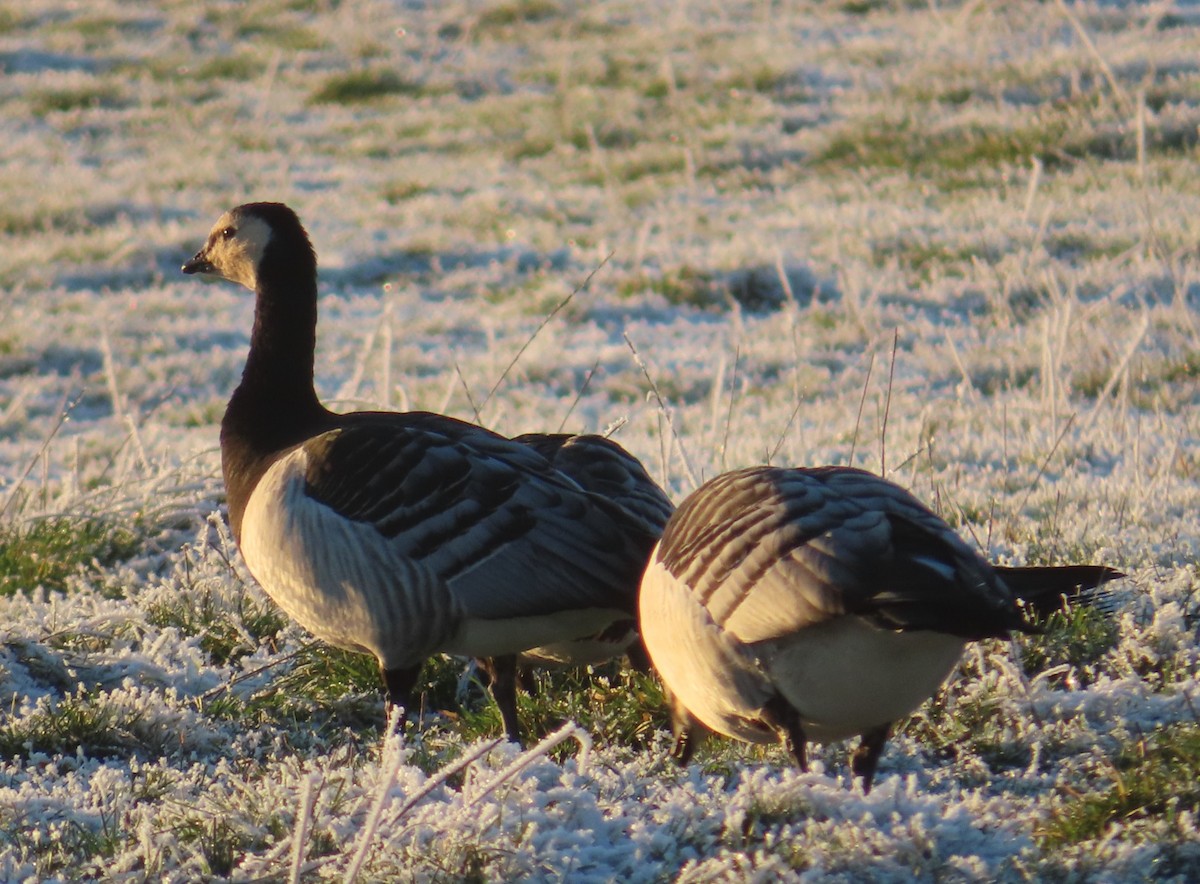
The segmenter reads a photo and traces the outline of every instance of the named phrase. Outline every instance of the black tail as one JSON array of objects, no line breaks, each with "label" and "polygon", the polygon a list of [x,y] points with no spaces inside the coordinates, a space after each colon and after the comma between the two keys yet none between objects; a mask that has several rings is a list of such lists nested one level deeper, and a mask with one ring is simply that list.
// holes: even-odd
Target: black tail
[{"label": "black tail", "polygon": [[1068,605],[1092,607],[1107,613],[1113,610],[1115,603],[1112,592],[1104,588],[1104,584],[1127,575],[1110,567],[1094,565],[1074,565],[1070,566],[994,567],[997,573],[1017,598],[1023,602],[1028,610],[1042,618],[1065,609]]}]

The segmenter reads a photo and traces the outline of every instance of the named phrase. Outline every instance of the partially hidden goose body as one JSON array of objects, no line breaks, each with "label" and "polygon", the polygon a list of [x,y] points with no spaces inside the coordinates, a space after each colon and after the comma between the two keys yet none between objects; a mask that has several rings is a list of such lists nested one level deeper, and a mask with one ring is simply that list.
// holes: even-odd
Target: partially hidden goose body
[{"label": "partially hidden goose body", "polygon": [[1039,631],[1025,613],[1058,608],[1061,601],[1123,574],[1102,566],[997,569],[976,553],[943,521],[907,491],[875,475],[857,469],[752,467],[723,474],[696,489],[674,512],[644,574],[640,597],[641,634],[669,697],[682,762],[692,754],[695,724],[746,742],[784,742],[801,768],[806,769],[805,741],[828,742],[862,736],[850,765],[868,791],[892,723],[908,715],[933,694],[956,666],[968,641]]},{"label": "partially hidden goose body", "polygon": [[[603,436],[556,433],[530,433],[514,437],[515,441],[531,447],[587,491],[602,496],[621,507],[645,534],[660,538],[674,507],[664,491],[649,475],[641,463],[618,444]],[[531,691],[535,688],[531,679],[523,678],[531,667],[561,667],[599,664],[625,653],[636,670],[649,671],[650,664],[638,631],[636,611],[631,611],[628,617],[612,621],[595,634],[527,649],[517,655],[492,656],[478,661],[490,677],[492,690],[510,735],[516,732],[516,689],[519,682]]]},{"label": "partially hidden goose body", "polygon": [[[250,203],[230,210],[218,220],[202,249],[181,269],[238,282],[256,293],[255,319],[245,369],[221,422],[222,465],[232,530],[250,572],[283,610],[314,635],[333,645],[372,654],[378,659],[389,701],[411,712],[419,667],[433,653],[492,658],[589,638],[636,616],[637,583],[662,528],[581,485],[531,445],[449,417],[421,412],[332,413],[320,404],[313,386],[317,304],[317,258],[297,215],[282,203]],[[516,712],[497,698],[510,737],[516,739]]]},{"label": "partially hidden goose body", "polygon": [[[514,441],[527,445],[546,458],[553,467],[573,480],[587,492],[598,495],[619,506],[644,535],[660,538],[674,509],[669,497],[649,475],[642,464],[622,447],[606,437],[591,435],[529,433],[514,437]],[[629,653],[639,668],[648,668],[638,633],[636,606],[629,618],[615,621],[599,633],[581,639],[528,649],[520,654],[521,663],[543,666],[585,665],[603,662],[624,652]]]}]

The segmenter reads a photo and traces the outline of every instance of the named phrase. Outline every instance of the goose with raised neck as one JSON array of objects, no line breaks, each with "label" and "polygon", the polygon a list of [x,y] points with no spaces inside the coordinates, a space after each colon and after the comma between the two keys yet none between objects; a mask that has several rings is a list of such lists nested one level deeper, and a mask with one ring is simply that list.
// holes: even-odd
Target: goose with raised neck
[{"label": "goose with raised neck", "polygon": [[[433,653],[510,658],[542,648],[578,648],[636,618],[636,592],[642,571],[671,506],[657,485],[628,506],[555,467],[528,439],[520,442],[448,416],[419,412],[332,413],[319,403],[313,384],[317,318],[316,254],[297,215],[286,204],[261,202],[241,205],[221,215],[202,249],[181,269],[237,282],[256,292],[255,315],[246,367],[221,423],[221,449],[231,526],[251,574],[289,615],[319,638],[339,647],[371,653],[378,659],[389,701],[412,712],[420,664]],[[509,737],[517,739],[516,701],[494,690]],[[660,495],[662,517],[646,518],[642,497]]]}]

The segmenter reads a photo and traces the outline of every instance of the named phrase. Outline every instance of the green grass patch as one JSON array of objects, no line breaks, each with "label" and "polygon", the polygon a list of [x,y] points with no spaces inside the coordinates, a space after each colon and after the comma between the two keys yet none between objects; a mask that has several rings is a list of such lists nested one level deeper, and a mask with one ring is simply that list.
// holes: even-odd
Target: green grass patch
[{"label": "green grass patch", "polygon": [[101,806],[95,814],[84,814],[82,818],[48,821],[43,819],[35,820],[18,817],[10,822],[0,815],[0,845],[11,845],[22,858],[33,859],[36,880],[55,880],[82,879],[81,872],[97,861],[112,857],[125,842],[128,834],[121,824],[118,812]]},{"label": "green grass patch", "polygon": [[111,108],[120,106],[124,103],[115,87],[102,84],[96,84],[70,88],[41,90],[33,92],[30,97],[31,111],[36,116],[43,117],[51,113],[72,111],[104,107]]},{"label": "green grass patch", "polygon": [[23,23],[23,18],[13,9],[8,6],[0,6],[0,34],[10,33],[20,28]]},{"label": "green grass patch", "polygon": [[316,30],[301,26],[275,26],[260,22],[243,27],[240,32],[243,37],[256,42],[269,44],[284,50],[297,51],[310,51],[320,49],[326,45],[323,37]]},{"label": "green grass patch", "polygon": [[686,170],[686,160],[684,152],[673,145],[667,145],[660,149],[654,149],[631,152],[616,158],[612,165],[612,176],[622,183],[633,182],[643,178],[655,178],[666,177],[674,181]]},{"label": "green grass patch", "polygon": [[17,720],[10,720],[0,727],[0,757],[10,758],[42,753],[50,755],[61,755],[74,753],[78,747],[84,747],[87,754],[95,756],[121,755],[127,744],[120,733],[116,707],[100,702],[95,702],[80,692],[63,698],[58,704],[43,703],[31,714]]},{"label": "green grass patch", "polygon": [[0,596],[11,596],[19,592],[29,593],[39,588],[58,591],[66,590],[70,578],[81,570],[102,571],[133,556],[139,548],[141,536],[133,529],[98,518],[79,518],[54,517],[16,526],[11,525],[0,528]]},{"label": "green grass patch", "polygon": [[1038,828],[1037,837],[1042,847],[1049,850],[1102,838],[1113,824],[1130,824],[1141,820],[1164,819],[1173,824],[1183,824],[1182,814],[1195,815],[1200,808],[1200,724],[1187,722],[1164,726],[1145,738],[1121,748],[1105,770],[1106,788],[1085,794],[1070,793]]},{"label": "green grass patch", "polygon": [[[267,674],[268,683],[250,693],[235,685],[206,697],[203,704],[205,714],[214,718],[235,722],[244,727],[262,727],[284,730],[292,734],[292,743],[323,744],[343,741],[348,728],[366,745],[378,738],[385,721],[382,682],[377,663],[372,655],[343,650],[313,639],[280,660]],[[417,687],[418,692],[429,689],[429,678],[437,679],[441,676],[439,660],[427,666]],[[298,733],[303,733],[303,740],[295,739]]]},{"label": "green grass patch", "polygon": [[586,80],[593,88],[630,90],[651,97],[660,99],[666,96],[669,88],[666,80],[662,78],[661,67],[655,64],[653,59],[636,52],[619,52],[612,50],[602,53],[599,59],[601,66],[595,77]]},{"label": "green grass patch", "polygon": [[1189,381],[1193,381],[1200,377],[1200,350],[1194,350],[1188,352],[1181,357],[1171,361],[1165,365],[1159,377],[1165,384],[1172,384]]},{"label": "green grass patch", "polygon": [[86,212],[78,207],[66,207],[56,208],[44,207],[31,211],[18,206],[13,206],[0,209],[0,233],[16,236],[35,236],[51,231],[76,234],[86,231],[90,225]]},{"label": "green grass patch", "polygon": [[306,26],[303,22],[314,17],[314,10],[301,8],[295,10],[299,16],[285,9],[280,9],[278,4],[261,2],[253,4],[235,4],[227,6],[212,6],[204,11],[204,18],[224,30],[231,30],[245,43],[259,47],[276,47],[280,49],[294,51],[312,51],[324,48],[328,44],[319,28]]},{"label": "green grass patch", "polygon": [[507,156],[514,161],[537,159],[547,155],[553,151],[558,142],[557,136],[543,132],[529,134],[507,150]]},{"label": "green grass patch", "polygon": [[[1069,665],[1078,684],[1086,685],[1092,682],[1102,660],[1117,645],[1120,635],[1119,624],[1109,615],[1093,607],[1077,605],[1066,611],[1054,614],[1044,623],[1045,633],[1027,636],[1022,639],[1021,658],[1025,672],[1032,676],[1063,664]],[[1065,679],[1065,675],[1054,680],[1059,683]]]},{"label": "green grass patch", "polygon": [[395,204],[428,193],[432,189],[429,185],[419,182],[408,180],[401,180],[385,185],[382,191],[383,198],[390,204]]},{"label": "green grass patch", "polygon": [[[670,728],[661,688],[655,676],[631,670],[622,657],[597,666],[530,670],[522,679],[524,687],[518,689],[517,703],[524,744],[531,745],[568,722],[575,722],[592,735],[599,745],[642,747],[649,745],[656,731]],[[445,728],[454,735],[454,745],[504,736],[500,714],[485,684],[486,675],[465,676],[464,661],[440,656],[428,662],[422,674],[422,702],[426,710],[439,710],[442,720],[426,727],[431,735]],[[448,761],[435,738],[426,749],[427,757],[414,759],[431,770]],[[577,751],[576,743],[568,742],[551,754],[560,759]]]},{"label": "green grass patch", "polygon": [[860,16],[864,16],[876,11],[888,8],[891,5],[889,0],[844,0],[836,6],[841,11],[849,15]]},{"label": "green grass patch", "polygon": [[974,259],[990,261],[994,259],[991,249],[978,243],[965,242],[952,246],[915,231],[910,231],[885,238],[871,241],[869,245],[872,264],[884,267],[893,260],[910,280],[917,283],[930,281],[935,278],[962,277]]},{"label": "green grass patch", "polygon": [[242,53],[217,56],[206,60],[193,71],[192,77],[197,80],[222,79],[247,80],[261,75],[266,69],[266,62],[258,55],[250,53]]},{"label": "green grass patch", "polygon": [[[603,744],[646,747],[658,730],[669,730],[669,720],[660,684],[655,676],[634,670],[621,658],[597,666],[547,670],[535,670],[531,673],[534,689],[533,693],[519,692],[518,711],[529,742],[553,731],[567,721],[576,722]],[[499,714],[495,712],[496,726],[499,734]],[[488,706],[494,712],[494,703]]]},{"label": "green grass patch", "polygon": [[721,78],[715,85],[718,89],[748,91],[762,94],[771,93],[777,90],[787,80],[787,72],[766,62],[762,62],[757,65],[737,70]]},{"label": "green grass patch", "polygon": [[607,150],[622,150],[631,148],[639,143],[641,136],[639,132],[631,128],[608,121],[601,121],[589,131],[588,127],[581,125],[576,127],[565,137],[577,149],[583,151],[590,150],[594,145]]},{"label": "green grass patch", "polygon": [[382,683],[377,661],[372,655],[340,649],[315,640],[297,651],[289,667],[278,674],[267,688],[251,699],[251,705],[257,712],[290,717],[324,716],[357,726],[381,726],[383,722]]},{"label": "green grass patch", "polygon": [[235,870],[239,858],[261,850],[285,837],[288,832],[281,809],[276,806],[265,806],[264,800],[253,792],[253,783],[247,782],[238,807],[226,806],[196,805],[190,802],[180,802],[173,808],[179,815],[166,818],[163,823],[174,840],[193,849],[197,862],[194,876],[199,880],[228,879]]},{"label": "green grass patch", "polygon": [[160,757],[180,748],[181,740],[177,730],[146,717],[140,712],[111,701],[106,693],[88,694],[81,685],[76,691],[56,699],[42,697],[31,711],[21,716],[6,716],[0,727],[0,758],[29,758],[39,754],[54,756],[74,755],[80,751],[92,758]]},{"label": "green grass patch", "polygon": [[[1136,136],[1109,110],[1096,104],[1099,99],[1086,97],[1073,104],[1045,104],[1021,123],[971,121],[940,123],[923,111],[901,115],[878,115],[848,122],[831,133],[808,160],[821,170],[856,169],[893,170],[928,179],[945,188],[967,187],[990,182],[1013,166],[1026,167],[1036,158],[1048,172],[1071,167],[1080,161],[1127,162],[1137,157]],[[1185,156],[1195,152],[1199,139],[1193,121],[1148,128],[1145,144],[1149,156]],[[970,102],[973,87],[961,85],[933,95],[915,97],[919,105],[955,105]],[[1069,248],[1076,244],[1067,240],[1062,247]]]},{"label": "green grass patch", "polygon": [[722,301],[711,273],[684,266],[669,270],[657,275],[643,273],[621,280],[617,286],[618,295],[628,298],[640,297],[649,291],[661,295],[672,305],[687,305],[707,309],[719,305]]},{"label": "green grass patch", "polygon": [[552,0],[509,0],[511,1],[493,5],[480,14],[475,27],[476,32],[508,28],[520,25],[548,20],[562,14],[558,4]]},{"label": "green grass patch", "polygon": [[[225,400],[215,400],[208,402],[190,402],[176,412],[165,412],[163,416],[175,425],[191,428],[204,427],[211,427],[219,424],[226,407]],[[237,384],[235,379],[227,385],[230,389]]]},{"label": "green grass patch", "polygon": [[86,45],[93,48],[108,47],[124,38],[138,39],[161,28],[161,21],[153,18],[124,18],[102,14],[90,15],[86,14],[65,21],[58,25],[60,30],[74,33],[82,37]]},{"label": "green grass patch", "polygon": [[[1196,397],[1197,383],[1200,378],[1200,351],[1190,351],[1179,355],[1162,357],[1148,356],[1137,357],[1131,362],[1129,374],[1122,383],[1131,406],[1147,410],[1164,409],[1172,413],[1192,407]],[[1071,379],[1072,392],[1083,397],[1094,398],[1104,390],[1111,378],[1112,366],[1104,364],[1076,372]],[[1185,464],[1188,456],[1181,453],[1179,463]]]},{"label": "green grass patch", "polygon": [[[374,656],[339,649],[315,640],[298,650],[267,685],[248,698],[227,690],[205,704],[208,715],[255,724],[305,723],[307,731],[319,739],[334,739],[346,727],[361,735],[379,735],[385,716],[381,676]],[[655,731],[669,726],[657,678],[629,669],[622,659],[591,667],[531,670],[522,682],[533,690],[518,690],[518,711],[526,744],[531,744],[568,721],[576,722],[605,743],[628,746],[649,744]],[[503,736],[502,721],[482,673],[471,673],[465,660],[438,654],[425,662],[416,686],[417,709],[411,710],[408,727],[416,732],[415,719],[420,716],[424,747],[416,761],[432,770],[444,762],[445,735],[453,735],[453,745]]]},{"label": "green grass patch", "polygon": [[968,172],[998,174],[1004,166],[1027,165],[1035,156],[1048,168],[1062,165],[1064,140],[1068,132],[1067,121],[1057,116],[1014,127],[973,123],[935,128],[909,116],[898,118],[877,117],[860,121],[842,128],[814,153],[811,161],[820,168],[840,167],[889,169],[941,180],[964,179]]},{"label": "green grass patch", "polygon": [[1068,230],[1050,233],[1045,237],[1044,246],[1047,252],[1059,260],[1079,264],[1099,258],[1114,258],[1130,252],[1139,246],[1139,242],[1131,236],[1119,237],[1112,237],[1106,240],[1085,232]]},{"label": "green grass patch", "polygon": [[356,71],[332,76],[309,97],[310,104],[344,104],[348,105],[374,102],[398,95],[419,95],[425,91],[421,84],[403,77],[393,71],[384,69]]},{"label": "green grass patch", "polygon": [[928,704],[897,728],[928,744],[936,754],[946,758],[979,757],[992,771],[1024,767],[1029,763],[1030,751],[1028,744],[1013,731],[1006,712],[1006,697],[994,686],[981,687],[970,683],[978,673],[961,673]]}]

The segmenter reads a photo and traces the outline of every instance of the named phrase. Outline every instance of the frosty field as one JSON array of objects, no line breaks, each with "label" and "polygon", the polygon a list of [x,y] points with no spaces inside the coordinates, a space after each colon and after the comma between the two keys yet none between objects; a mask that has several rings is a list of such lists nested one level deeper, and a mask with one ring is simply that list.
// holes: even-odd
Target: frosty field
[{"label": "frosty field", "polygon": [[[0,880],[301,880],[838,881],[1195,880],[1200,873],[1200,278],[1200,10],[1187,2],[902,2],[262,0],[254,3],[0,1]],[[617,666],[541,675],[521,714],[549,740],[524,750],[501,742],[499,715],[459,660],[436,661],[424,684],[429,708],[465,709],[386,740],[374,661],[322,647],[286,619],[245,573],[223,518],[217,427],[246,355],[253,304],[246,290],[179,275],[221,211],[247,200],[285,200],[308,226],[322,267],[316,385],[331,408],[425,408],[502,431],[612,432],[677,499],[720,470],[757,463],[862,465],[912,489],[996,563],[1103,563],[1123,569],[1111,618],[1081,609],[1052,621],[1047,635],[974,645],[944,691],[896,730],[869,796],[849,780],[846,744],[811,748],[812,772],[799,774],[781,751],[710,742],[686,770],[673,764],[656,681]]]}]

